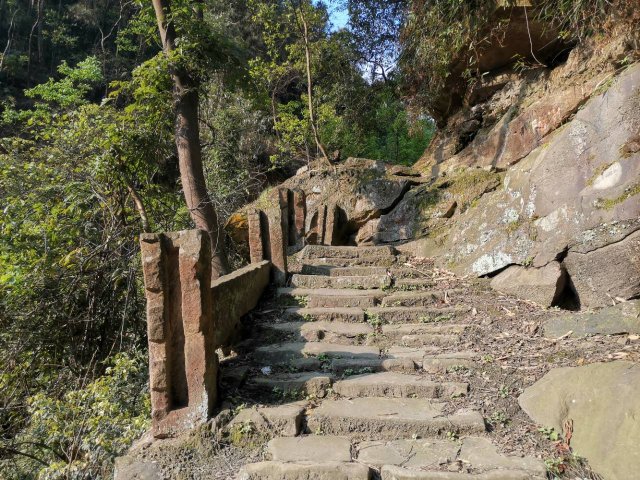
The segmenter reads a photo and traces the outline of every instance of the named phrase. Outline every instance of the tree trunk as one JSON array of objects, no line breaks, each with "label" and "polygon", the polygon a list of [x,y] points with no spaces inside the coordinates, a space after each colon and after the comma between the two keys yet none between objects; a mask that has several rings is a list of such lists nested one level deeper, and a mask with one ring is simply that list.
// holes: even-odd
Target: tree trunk
[{"label": "tree trunk", "polygon": [[[212,276],[216,278],[227,273],[229,268],[224,243],[223,233],[218,222],[217,214],[207,192],[204,176],[199,135],[198,109],[199,105],[198,86],[187,72],[170,67],[173,84],[173,94],[176,112],[175,131],[175,139],[179,163],[180,174],[186,203],[192,218],[197,228],[207,231],[211,239],[212,257]],[[175,48],[176,32],[171,22],[167,22],[167,16],[171,10],[169,0],[152,0],[165,55],[170,54]]]},{"label": "tree trunk", "polygon": [[317,128],[313,105],[313,90],[311,70],[311,57],[308,34],[308,26],[302,5],[300,5],[300,14],[303,30],[302,29],[305,51],[307,83],[308,105],[311,126],[315,142],[323,157],[327,164],[330,165],[330,161],[320,140]]}]

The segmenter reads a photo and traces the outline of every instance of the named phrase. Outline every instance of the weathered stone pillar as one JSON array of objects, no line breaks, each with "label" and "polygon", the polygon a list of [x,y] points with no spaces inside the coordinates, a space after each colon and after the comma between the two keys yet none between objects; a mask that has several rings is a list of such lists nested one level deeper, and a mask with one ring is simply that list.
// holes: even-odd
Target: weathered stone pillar
[{"label": "weathered stone pillar", "polygon": [[331,204],[326,207],[325,229],[324,240],[323,244],[331,246],[335,244],[336,238],[336,228],[338,227],[339,217],[339,210],[336,204]]},{"label": "weathered stone pillar", "polygon": [[141,239],[142,261],[147,301],[147,318],[150,366],[150,377],[153,435],[158,438],[174,436],[207,420],[212,411],[216,399],[217,369],[217,357],[213,340],[211,298],[211,257],[209,236],[199,229],[174,233],[160,234],[142,234]]},{"label": "weathered stone pillar", "polygon": [[296,189],[291,192],[291,198],[289,203],[290,219],[289,225],[290,241],[290,245],[301,245],[305,237],[306,205],[306,199],[304,191],[300,189]]},{"label": "weathered stone pillar", "polygon": [[253,210],[248,212],[248,238],[250,254],[250,263],[259,263],[265,259],[265,252],[263,238],[263,231],[261,219],[262,215],[259,210]]},{"label": "weathered stone pillar", "polygon": [[286,283],[287,271],[287,247],[289,235],[288,234],[288,189],[280,189],[278,192],[278,205],[270,209],[266,212],[268,227],[269,260],[271,260],[273,281],[278,285],[283,285]]},{"label": "weathered stone pillar", "polygon": [[317,240],[317,245],[325,245],[326,223],[326,219],[327,209],[326,205],[320,205],[318,208],[317,233],[318,231]]}]

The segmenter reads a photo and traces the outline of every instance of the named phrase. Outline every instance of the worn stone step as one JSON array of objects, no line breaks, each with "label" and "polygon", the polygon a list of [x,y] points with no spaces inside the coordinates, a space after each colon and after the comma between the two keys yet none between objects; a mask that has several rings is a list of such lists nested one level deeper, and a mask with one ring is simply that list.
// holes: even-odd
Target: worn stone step
[{"label": "worn stone step", "polygon": [[349,375],[388,371],[397,372],[412,373],[416,371],[417,365],[412,359],[406,358],[383,358],[373,359],[351,358],[341,358],[332,360],[330,365],[330,369],[333,374],[337,376],[342,375]]},{"label": "worn stone step", "polygon": [[399,278],[394,284],[395,288],[402,291],[419,291],[427,289],[431,289],[437,286],[437,282],[433,279],[422,275],[411,278]]},{"label": "worn stone step", "polygon": [[355,246],[335,246],[309,245],[302,250],[300,257],[304,259],[342,258],[340,259],[355,258],[388,257],[397,255],[396,250],[390,246],[357,247]]},{"label": "worn stone step", "polygon": [[532,477],[528,472],[505,470],[496,470],[480,473],[466,473],[439,471],[430,471],[410,469],[403,467],[386,465],[381,468],[380,476],[381,480],[532,480],[535,478],[543,479],[545,477]]},{"label": "worn stone step", "polygon": [[303,357],[315,357],[322,360],[326,359],[328,361],[335,358],[378,359],[380,355],[380,351],[377,347],[353,345],[342,345],[320,342],[292,342],[286,343],[263,346],[256,348],[253,353],[255,359],[266,364],[285,364],[290,362],[291,360]]},{"label": "worn stone step", "polygon": [[270,393],[279,394],[285,397],[305,394],[314,395],[321,398],[325,396],[333,381],[332,377],[323,372],[308,372],[304,373],[281,374],[265,376],[258,376],[250,378],[246,383],[246,388],[252,390],[265,391]]},{"label": "worn stone step", "polygon": [[292,276],[291,285],[295,287],[317,289],[321,288],[342,289],[358,289],[362,290],[379,289],[384,289],[391,286],[391,278],[387,275],[355,276],[345,276],[335,277],[320,275],[308,275],[296,274]]},{"label": "worn stone step", "polygon": [[416,334],[412,335],[405,335],[401,337],[400,342],[403,346],[411,347],[436,346],[441,347],[454,345],[460,342],[460,335],[438,334]]},{"label": "worn stone step", "polygon": [[342,289],[320,289],[298,288],[279,288],[277,292],[279,296],[286,298],[294,299],[305,304],[308,308],[326,307],[330,308],[335,307],[358,307],[365,308],[374,306],[379,304],[380,299],[385,296],[385,292],[378,289],[374,290]]},{"label": "worn stone step", "polygon": [[445,298],[449,299],[453,299],[459,296],[462,292],[462,290],[435,290],[414,291],[407,291],[395,292],[387,296],[382,299],[382,306],[403,306],[407,307],[424,306],[430,306],[445,303]]},{"label": "worn stone step", "polygon": [[282,320],[287,321],[323,321],[328,322],[337,321],[354,323],[355,322],[365,322],[365,313],[362,308],[352,307],[328,308],[305,308],[293,307],[285,310],[282,316]]},{"label": "worn stone step", "polygon": [[238,480],[368,480],[372,477],[369,467],[358,463],[334,462],[291,462],[265,461],[257,463],[246,465],[241,469],[237,477]]},{"label": "worn stone step", "polygon": [[468,307],[459,306],[437,308],[429,307],[374,307],[366,309],[366,316],[368,321],[383,324],[409,322],[432,323],[444,322],[452,320],[458,320],[466,315],[470,311]]},{"label": "worn stone step", "polygon": [[447,398],[465,396],[469,389],[468,383],[454,382],[435,382],[423,375],[413,375],[391,372],[383,372],[379,373],[366,374],[350,377],[337,381],[333,386],[333,392],[346,397],[384,397],[405,398],[409,397],[430,398]]},{"label": "worn stone step", "polygon": [[482,416],[476,411],[461,411],[451,415],[443,414],[444,403],[437,403],[428,399],[365,397],[361,398],[330,400],[325,400],[316,408],[307,412],[307,427],[310,432],[320,432],[333,435],[348,435],[356,439],[392,439],[410,436],[426,437],[444,434],[448,432],[458,434],[476,434],[485,432],[485,425]]},{"label": "worn stone step", "polygon": [[[306,305],[309,308],[329,308],[352,307],[357,307],[365,309],[379,305],[380,299],[385,293],[375,295],[333,296],[315,295],[309,296]],[[358,290],[349,290],[355,292]],[[380,289],[379,292],[383,292]]]},{"label": "worn stone step", "polygon": [[338,267],[331,265],[317,265],[303,264],[301,271],[302,274],[312,275],[345,276],[356,276],[385,275],[390,274],[397,282],[399,279],[412,278],[422,274],[413,269],[406,267],[364,266]]},{"label": "worn stone step", "polygon": [[387,338],[394,339],[399,339],[406,335],[435,334],[460,334],[464,332],[468,326],[463,324],[437,323],[410,323],[404,324],[401,323],[397,324],[382,325],[382,332]]},{"label": "worn stone step", "polygon": [[311,322],[294,322],[278,323],[266,325],[268,329],[277,331],[290,336],[293,335],[297,340],[313,342],[323,341],[325,342],[343,344],[362,344],[367,340],[367,336],[374,333],[374,329],[369,325],[365,323],[357,323],[317,321]]},{"label": "worn stone step", "polygon": [[293,402],[277,406],[261,407],[249,407],[241,409],[229,423],[225,427],[226,432],[233,432],[250,423],[256,430],[272,435],[289,436],[293,437],[300,434],[304,415],[307,406],[307,402]]},{"label": "worn stone step", "polygon": [[[414,478],[458,478],[471,480],[480,478],[511,479],[529,478],[542,480],[546,478],[546,469],[542,461],[531,457],[521,457],[499,454],[496,448],[488,438],[478,437],[466,437],[457,442],[438,439],[401,439],[389,441],[365,441],[356,446],[356,455],[359,462],[378,468],[386,466],[400,466],[408,471],[399,472],[403,475],[416,475],[418,471],[422,475],[437,475],[432,477],[419,477]],[[473,471],[473,475],[455,471],[447,472],[435,472],[443,467],[469,469]],[[454,475],[454,477],[440,476],[445,473]],[[386,468],[388,472],[400,471]]]},{"label": "worn stone step", "polygon": [[387,267],[366,266],[344,267],[337,267],[329,265],[315,265],[303,264],[302,266],[301,273],[307,275],[326,275],[334,277],[345,276],[358,276],[381,275],[386,275],[390,271]]},{"label": "worn stone step", "polygon": [[351,441],[348,437],[309,435],[296,437],[276,437],[269,441],[267,445],[267,451],[272,460],[288,462],[352,462],[351,447]]},{"label": "worn stone step", "polygon": [[334,257],[330,258],[314,258],[302,259],[303,264],[306,265],[320,267],[343,267],[366,266],[373,266],[390,268],[403,260],[401,256],[361,256],[363,257],[343,258],[338,258]]},{"label": "worn stone step", "polygon": [[472,351],[465,351],[461,352],[455,352],[433,355],[426,354],[422,359],[422,366],[424,370],[430,373],[444,373],[464,369],[474,368],[476,365],[475,359],[477,358],[477,354]]},{"label": "worn stone step", "polygon": [[384,351],[384,358],[409,360],[413,362],[418,368],[422,368],[423,360],[428,354],[434,354],[440,347],[420,347],[398,346],[393,346]]}]

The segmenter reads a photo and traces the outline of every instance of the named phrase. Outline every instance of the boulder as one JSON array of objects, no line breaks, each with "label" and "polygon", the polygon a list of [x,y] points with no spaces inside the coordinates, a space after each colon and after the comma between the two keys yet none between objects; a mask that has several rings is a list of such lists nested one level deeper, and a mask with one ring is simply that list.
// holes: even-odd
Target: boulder
[{"label": "boulder", "polygon": [[553,369],[520,396],[519,402],[524,411],[537,423],[543,426],[555,428],[559,432],[563,432],[564,421],[573,420],[573,435],[570,442],[575,453],[587,459],[594,470],[608,480],[627,480],[636,478],[640,467],[640,405],[640,365],[632,362],[616,361],[608,363],[598,363],[580,367]]},{"label": "boulder", "polygon": [[575,313],[553,317],[546,321],[544,328],[545,336],[552,338],[557,338],[571,331],[574,337],[590,335],[614,335],[626,333],[640,334],[640,300],[633,300],[602,309],[596,312],[587,312]]},{"label": "boulder", "polygon": [[500,292],[518,297],[519,298],[532,301],[546,307],[554,305],[559,299],[564,289],[566,282],[566,273],[560,264],[554,261],[543,267],[539,268],[527,268],[519,266],[512,266],[503,271],[493,278],[491,282],[491,287]]},{"label": "boulder", "polygon": [[387,212],[398,203],[409,188],[409,182],[404,180],[400,181],[380,178],[365,183],[358,188],[356,195],[355,205],[349,220],[357,225],[362,225],[373,218],[377,218],[382,214]]},{"label": "boulder", "polygon": [[581,305],[585,307],[599,307],[610,305],[615,297],[628,299],[640,296],[640,230],[620,241],[586,253],[570,252],[565,260],[566,265],[570,275]]}]

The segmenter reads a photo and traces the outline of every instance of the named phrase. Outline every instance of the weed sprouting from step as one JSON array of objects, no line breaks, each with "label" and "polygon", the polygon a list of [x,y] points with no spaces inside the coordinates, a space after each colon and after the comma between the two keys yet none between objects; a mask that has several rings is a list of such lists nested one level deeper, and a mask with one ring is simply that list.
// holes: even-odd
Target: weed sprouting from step
[{"label": "weed sprouting from step", "polygon": [[379,332],[380,331],[382,326],[386,323],[384,319],[378,314],[377,313],[373,313],[365,312],[365,317],[368,324],[377,331]]},{"label": "weed sprouting from step", "polygon": [[510,423],[510,419],[505,412],[501,411],[496,411],[489,417],[488,422],[494,427],[500,426],[504,428]]},{"label": "weed sprouting from step", "polygon": [[508,398],[510,394],[510,389],[509,387],[505,385],[501,385],[498,392],[499,396],[504,399],[504,398]]},{"label": "weed sprouting from step", "polygon": [[298,303],[297,304],[304,308],[306,308],[308,304],[308,298],[309,297],[297,295],[299,296],[294,296],[294,300]]},{"label": "weed sprouting from step", "polygon": [[464,373],[468,371],[469,369],[467,366],[463,365],[450,365],[447,370],[450,372],[455,373]]},{"label": "weed sprouting from step", "polygon": [[450,313],[446,313],[448,314],[440,314],[434,317],[432,316],[427,315],[419,317],[419,321],[422,323],[434,323],[445,322],[450,320],[454,318],[454,315]]},{"label": "weed sprouting from step", "polygon": [[494,359],[495,358],[491,355],[486,354],[488,355],[482,355],[482,362],[486,364],[490,364],[493,363]]},{"label": "weed sprouting from step", "polygon": [[542,427],[537,430],[549,440],[555,442],[559,440],[560,438],[560,434],[552,427]]}]

